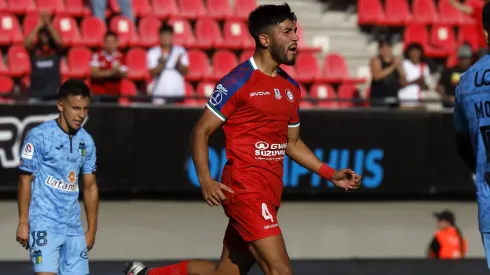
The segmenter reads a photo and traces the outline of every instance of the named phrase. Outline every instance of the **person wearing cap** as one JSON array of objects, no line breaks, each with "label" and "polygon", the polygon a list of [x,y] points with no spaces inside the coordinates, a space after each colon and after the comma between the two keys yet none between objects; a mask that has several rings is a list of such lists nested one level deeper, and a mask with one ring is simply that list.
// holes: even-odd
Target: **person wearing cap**
[{"label": "person wearing cap", "polygon": [[467,243],[457,226],[455,224],[455,218],[453,213],[448,210],[433,214],[437,220],[437,225],[438,229],[433,238],[429,246],[428,253],[428,257],[434,259],[444,259],[442,260],[463,259],[467,251]]},{"label": "person wearing cap", "polygon": [[456,66],[449,68],[445,68],[439,80],[437,87],[437,91],[440,95],[443,101],[443,106],[446,108],[450,108],[454,106],[454,101],[455,89],[459,82],[460,76],[463,73],[471,66],[473,59],[473,53],[471,47],[465,44],[458,49],[458,62]]}]

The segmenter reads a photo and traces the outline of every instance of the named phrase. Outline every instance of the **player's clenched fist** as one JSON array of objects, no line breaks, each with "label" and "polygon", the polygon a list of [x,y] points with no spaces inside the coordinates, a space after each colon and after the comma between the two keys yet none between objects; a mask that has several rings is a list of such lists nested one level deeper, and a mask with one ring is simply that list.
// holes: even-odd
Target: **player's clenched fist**
[{"label": "player's clenched fist", "polygon": [[26,223],[20,223],[18,226],[16,236],[16,241],[22,245],[22,247],[26,248],[27,250],[29,247],[28,243],[29,231],[29,225]]},{"label": "player's clenched fist", "polygon": [[213,180],[207,180],[209,181],[204,181],[201,183],[201,187],[204,198],[209,205],[212,206],[218,206],[220,205],[222,201],[226,200],[226,197],[223,192],[227,192],[234,193],[232,189],[229,187],[221,183],[217,182]]},{"label": "player's clenched fist", "polygon": [[357,174],[353,171],[350,169],[344,169],[340,170],[336,170],[332,176],[332,183],[333,183],[337,186],[346,190],[347,191],[354,190],[359,188],[361,183],[361,176]]}]

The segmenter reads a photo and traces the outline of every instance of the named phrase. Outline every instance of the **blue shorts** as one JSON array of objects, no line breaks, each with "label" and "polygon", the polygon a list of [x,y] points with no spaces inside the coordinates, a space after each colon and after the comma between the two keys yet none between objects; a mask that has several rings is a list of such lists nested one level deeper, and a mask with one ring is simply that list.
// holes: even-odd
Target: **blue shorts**
[{"label": "blue shorts", "polygon": [[88,256],[85,237],[84,235],[74,236],[68,236],[57,234],[47,231],[32,231],[29,236],[30,256],[33,264],[34,272],[45,272],[56,273],[60,275],[84,275],[89,274]]}]

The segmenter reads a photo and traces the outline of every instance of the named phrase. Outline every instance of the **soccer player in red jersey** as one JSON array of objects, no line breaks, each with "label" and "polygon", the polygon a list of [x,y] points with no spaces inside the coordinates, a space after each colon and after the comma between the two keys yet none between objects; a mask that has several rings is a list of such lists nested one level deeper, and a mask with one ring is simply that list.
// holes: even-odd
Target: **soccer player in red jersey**
[{"label": "soccer player in red jersey", "polygon": [[[320,161],[299,137],[300,118],[299,114],[300,90],[298,84],[279,67],[280,64],[294,65],[297,51],[296,17],[288,5],[261,5],[249,15],[249,30],[256,42],[256,51],[249,60],[239,65],[220,80],[209,100],[203,114],[194,129],[191,139],[192,155],[205,200],[211,206],[222,205],[229,220],[224,239],[223,251],[219,263],[201,260],[191,260],[168,266],[150,269],[139,262],[133,261],[127,264],[124,273],[128,275],[238,275],[247,274],[256,261],[266,275],[291,275],[292,271],[284,240],[277,219],[283,188],[283,159],[286,154],[298,163],[348,191],[356,189],[360,186],[361,177],[349,169],[335,170]],[[225,146],[228,161],[225,165],[220,183],[213,180],[210,175],[208,161],[208,137],[222,125],[225,136]]]}]

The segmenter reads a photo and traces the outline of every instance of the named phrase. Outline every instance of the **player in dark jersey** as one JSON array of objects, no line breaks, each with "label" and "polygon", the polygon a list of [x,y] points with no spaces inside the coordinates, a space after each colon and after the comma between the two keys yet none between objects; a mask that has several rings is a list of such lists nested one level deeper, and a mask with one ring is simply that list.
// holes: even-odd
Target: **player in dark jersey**
[{"label": "player in dark jersey", "polygon": [[[337,171],[321,162],[299,138],[300,118],[299,114],[300,90],[299,85],[278,66],[282,64],[294,66],[297,50],[296,17],[288,5],[261,5],[249,15],[249,30],[256,42],[256,50],[253,57],[238,66],[220,80],[209,100],[202,116],[194,128],[191,140],[192,154],[204,197],[210,206],[222,205],[229,220],[224,239],[224,246],[220,262],[216,264],[209,261],[196,260],[186,261],[170,266],[149,269],[139,262],[129,262],[123,272],[127,275],[184,275],[189,274],[212,275],[216,274],[231,275],[247,274],[256,261],[266,275],[291,275],[292,271],[288,254],[277,219],[283,188],[283,161],[285,154],[308,169],[331,181],[336,185],[349,191],[359,188],[361,177],[349,169]],[[220,183],[213,180],[210,175],[208,161],[208,137],[222,125],[225,136],[225,146],[228,161],[225,165]]]}]

